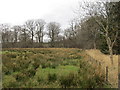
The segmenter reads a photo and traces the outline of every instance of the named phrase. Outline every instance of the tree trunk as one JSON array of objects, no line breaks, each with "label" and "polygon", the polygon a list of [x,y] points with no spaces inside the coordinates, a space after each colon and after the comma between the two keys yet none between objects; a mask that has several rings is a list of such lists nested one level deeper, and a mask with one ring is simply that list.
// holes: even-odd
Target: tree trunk
[{"label": "tree trunk", "polygon": [[112,66],[114,64],[113,61],[113,52],[112,47],[109,47],[110,58]]},{"label": "tree trunk", "polygon": [[94,49],[96,49],[96,32],[94,35]]},{"label": "tree trunk", "polygon": [[32,30],[32,32],[32,42],[33,44],[33,40],[34,34]]},{"label": "tree trunk", "polygon": [[43,32],[41,38],[41,43],[43,43]]},{"label": "tree trunk", "polygon": [[40,36],[38,36],[39,42],[40,44],[41,40],[40,42]]},{"label": "tree trunk", "polygon": [[94,40],[94,49],[96,49],[96,42]]}]

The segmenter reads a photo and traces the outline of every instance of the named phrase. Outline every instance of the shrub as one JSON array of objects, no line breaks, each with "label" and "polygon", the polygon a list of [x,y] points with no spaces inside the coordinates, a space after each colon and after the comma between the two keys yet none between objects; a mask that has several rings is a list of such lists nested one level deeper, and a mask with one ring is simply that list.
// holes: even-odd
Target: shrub
[{"label": "shrub", "polygon": [[40,77],[38,77],[37,80],[40,84],[41,81],[43,84],[44,80],[44,79]]},{"label": "shrub", "polygon": [[7,56],[11,58],[16,58],[17,54],[18,53],[8,53]]},{"label": "shrub", "polygon": [[39,67],[40,63],[40,62],[36,60],[36,62],[35,60],[32,64],[35,70]]},{"label": "shrub", "polygon": [[103,76],[95,75],[94,78],[96,82],[98,87],[102,87],[105,81],[104,82],[105,78],[104,80],[105,77]]},{"label": "shrub", "polygon": [[48,81],[51,82],[57,80],[57,76],[54,72],[53,74],[49,73],[48,76]]},{"label": "shrub", "polygon": [[78,82],[77,78],[78,78],[77,74],[73,73],[69,73],[69,75],[65,76],[61,76],[60,79],[60,86],[61,84],[62,88],[66,88],[74,86],[74,87],[77,86]]},{"label": "shrub", "polygon": [[54,69],[57,67],[57,63],[51,63],[50,67]]},{"label": "shrub", "polygon": [[38,63],[36,66],[34,66],[35,71],[39,66]]},{"label": "shrub", "polygon": [[85,82],[84,80],[85,84],[81,87],[88,88],[98,88],[103,87],[104,83],[104,82],[103,78],[97,75],[94,76],[90,78],[87,78]]},{"label": "shrub", "polygon": [[6,76],[4,77],[3,78],[3,87],[7,87],[5,88],[10,87],[8,88],[13,87],[14,87],[14,88],[18,86],[16,80],[13,76]]},{"label": "shrub", "polygon": [[46,68],[47,67],[45,63],[42,63],[42,68]]},{"label": "shrub", "polygon": [[12,63],[14,64],[13,71],[14,72],[22,70],[21,69],[20,65],[16,63]]},{"label": "shrub", "polygon": [[80,61],[80,68],[83,68],[83,70],[86,66],[87,68],[86,63],[88,62],[82,61]]},{"label": "shrub", "polygon": [[103,87],[104,79],[104,75],[100,73],[97,73],[101,71],[97,68],[95,70],[93,66],[88,64],[88,66],[86,61],[86,63],[82,61],[80,64],[80,68],[78,72],[80,80],[79,78],[79,86],[82,88],[92,88]]},{"label": "shrub", "polygon": [[10,75],[11,73],[11,71],[5,66],[3,66],[2,70],[5,75]]},{"label": "shrub", "polygon": [[32,88],[39,85],[39,82],[38,84],[37,80],[31,78],[25,82],[25,87],[28,88]]},{"label": "shrub", "polygon": [[16,78],[17,81],[23,81],[24,80],[26,76],[22,73],[17,73],[16,75],[12,75]]},{"label": "shrub", "polygon": [[35,75],[36,71],[37,70],[33,70],[35,69],[33,68],[29,69],[25,69],[21,72],[24,76],[25,75],[26,78],[33,77]]},{"label": "shrub", "polygon": [[30,69],[26,72],[29,73],[29,77],[31,77],[35,75],[36,71],[34,69]]}]

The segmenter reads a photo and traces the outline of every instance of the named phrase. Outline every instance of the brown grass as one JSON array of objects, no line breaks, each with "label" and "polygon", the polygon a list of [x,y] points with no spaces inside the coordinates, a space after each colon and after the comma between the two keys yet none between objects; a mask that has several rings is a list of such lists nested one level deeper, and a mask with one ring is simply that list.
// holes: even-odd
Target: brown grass
[{"label": "brown grass", "polygon": [[108,68],[109,72],[108,70],[108,77],[109,75],[108,79],[111,84],[112,84],[113,88],[118,88],[118,55],[114,55],[113,58],[114,56],[113,61],[114,59],[114,65],[112,65],[110,59],[109,55],[106,55],[100,52],[100,50],[95,50],[91,49],[93,50],[88,50],[84,51],[87,52],[85,53],[92,57],[96,60],[100,61],[101,63],[102,61],[102,67],[104,70],[107,65],[109,69]]}]

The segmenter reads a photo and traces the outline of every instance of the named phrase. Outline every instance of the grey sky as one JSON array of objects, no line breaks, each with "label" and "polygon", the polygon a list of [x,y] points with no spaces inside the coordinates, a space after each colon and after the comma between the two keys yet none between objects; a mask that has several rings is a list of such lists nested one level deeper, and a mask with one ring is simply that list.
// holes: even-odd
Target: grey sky
[{"label": "grey sky", "polygon": [[[83,2],[83,0],[5,0],[0,0],[0,23],[9,23],[13,25],[23,24],[26,20],[33,19],[44,19],[47,23],[51,21],[55,21],[60,23],[62,27],[62,28],[66,28],[68,25],[70,20],[74,18],[75,16],[74,10],[76,10],[79,4],[77,3],[79,2]],[[84,0],[85,1],[96,1],[98,0]],[[100,0],[98,1],[103,1],[104,0]]]},{"label": "grey sky", "polygon": [[0,23],[9,23],[13,25],[23,24],[26,20],[33,19],[44,19],[47,23],[51,21],[55,21],[60,23],[62,27],[62,28],[66,28],[68,25],[70,20],[75,17],[75,15],[73,11],[77,8],[78,4],[78,1],[81,1],[79,0],[0,0],[0,13],[1,11],[0,18]]}]

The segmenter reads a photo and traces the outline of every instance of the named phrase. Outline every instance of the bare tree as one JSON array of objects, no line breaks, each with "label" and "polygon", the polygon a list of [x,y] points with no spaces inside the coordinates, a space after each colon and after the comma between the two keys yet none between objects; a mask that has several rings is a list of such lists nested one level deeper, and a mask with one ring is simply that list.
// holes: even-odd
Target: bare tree
[{"label": "bare tree", "polygon": [[78,28],[76,20],[71,20],[71,21],[68,28],[64,30],[64,34],[66,41],[67,47],[76,47],[77,39],[76,41],[77,37],[76,36],[78,32],[77,31]]},{"label": "bare tree", "polygon": [[76,37],[77,33],[77,23],[73,20],[71,20],[70,25],[69,23],[70,27],[64,30],[64,34],[66,38],[73,39],[71,38]]},{"label": "bare tree", "polygon": [[15,26],[12,27],[12,28],[14,31],[14,42],[17,43],[18,41],[18,36],[21,29],[21,26],[17,25]]},{"label": "bare tree", "polygon": [[111,64],[113,64],[113,47],[116,41],[118,35],[118,31],[114,25],[113,24],[111,17],[109,13],[111,7],[109,7],[108,9],[107,4],[106,2],[93,2],[91,3],[85,2],[84,6],[82,7],[85,12],[86,12],[86,16],[89,17],[93,17],[97,24],[102,28],[101,33],[105,38],[109,49]]},{"label": "bare tree", "polygon": [[33,44],[34,38],[35,31],[34,33],[35,29],[35,21],[33,20],[29,20],[25,22],[26,29],[28,29],[30,33],[32,42]]},{"label": "bare tree", "polygon": [[55,22],[50,22],[47,26],[47,28],[49,32],[48,34],[51,40],[51,45],[53,48],[56,40],[57,42],[58,35],[59,37],[60,29],[60,24]]},{"label": "bare tree", "polygon": [[26,42],[30,40],[30,37],[28,29],[26,29],[26,26],[21,26],[21,29],[19,37],[19,42]]},{"label": "bare tree", "polygon": [[8,43],[10,40],[10,33],[11,29],[10,25],[6,24],[2,24],[1,23],[0,28],[2,35],[2,43]]},{"label": "bare tree", "polygon": [[70,35],[71,37],[75,37],[77,33],[77,22],[75,20],[71,20],[70,25],[70,33],[71,31]]},{"label": "bare tree", "polygon": [[44,31],[45,21],[41,19],[39,19],[35,21],[36,31],[36,32],[38,39],[39,43],[42,43],[43,41],[44,32],[43,29]]},{"label": "bare tree", "polygon": [[81,34],[84,33],[83,38],[86,38],[89,42],[90,40],[89,44],[90,42],[93,43],[93,48],[96,49],[97,47],[97,45],[96,44],[99,39],[100,33],[100,29],[99,25],[95,22],[94,18],[91,17],[89,18],[85,21],[81,23],[81,27],[80,31],[81,29]]}]

